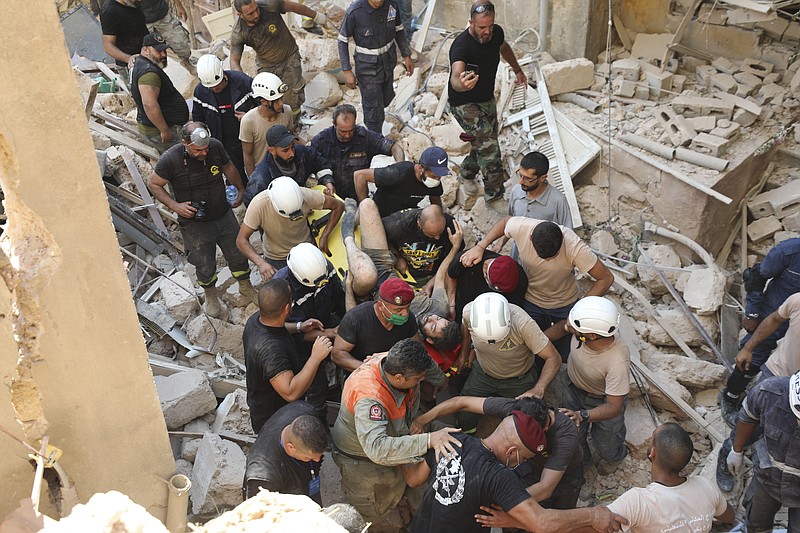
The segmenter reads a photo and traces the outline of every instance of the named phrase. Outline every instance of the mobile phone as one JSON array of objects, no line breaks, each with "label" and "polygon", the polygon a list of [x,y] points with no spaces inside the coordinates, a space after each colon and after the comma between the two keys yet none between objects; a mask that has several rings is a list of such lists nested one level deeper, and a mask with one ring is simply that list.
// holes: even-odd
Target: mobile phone
[{"label": "mobile phone", "polygon": [[479,72],[479,66],[480,65],[467,63],[466,66],[466,72],[471,72],[478,76]]}]

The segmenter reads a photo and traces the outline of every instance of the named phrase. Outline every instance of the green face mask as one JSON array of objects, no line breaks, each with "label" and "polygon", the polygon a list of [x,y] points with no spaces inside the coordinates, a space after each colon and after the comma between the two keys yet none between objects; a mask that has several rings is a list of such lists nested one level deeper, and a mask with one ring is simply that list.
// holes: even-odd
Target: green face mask
[{"label": "green face mask", "polygon": [[[384,319],[388,321],[391,324],[400,326],[405,324],[408,320],[408,315],[405,316],[389,312],[391,313],[389,317],[384,316]],[[390,311],[388,309],[383,302],[381,302],[385,310],[388,312]]]}]

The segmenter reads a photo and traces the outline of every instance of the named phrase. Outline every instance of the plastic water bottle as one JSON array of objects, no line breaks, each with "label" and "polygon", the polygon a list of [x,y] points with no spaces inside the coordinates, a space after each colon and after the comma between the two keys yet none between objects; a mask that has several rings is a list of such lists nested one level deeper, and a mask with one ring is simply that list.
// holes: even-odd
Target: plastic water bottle
[{"label": "plastic water bottle", "polygon": [[225,192],[226,198],[228,202],[231,206],[235,203],[239,195],[238,191],[234,185],[227,185]]}]

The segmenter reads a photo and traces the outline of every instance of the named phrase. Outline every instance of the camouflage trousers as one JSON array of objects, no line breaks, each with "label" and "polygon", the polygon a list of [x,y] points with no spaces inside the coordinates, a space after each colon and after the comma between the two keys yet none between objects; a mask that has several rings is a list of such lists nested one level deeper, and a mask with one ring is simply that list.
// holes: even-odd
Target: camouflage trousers
[{"label": "camouflage trousers", "polygon": [[149,32],[158,32],[170,46],[174,53],[179,58],[184,65],[188,62],[193,66],[197,64],[197,60],[191,57],[191,48],[189,34],[180,21],[170,10],[164,17],[152,23],[147,25]]},{"label": "camouflage trousers", "polygon": [[478,172],[483,172],[484,189],[487,196],[495,196],[502,195],[505,179],[498,140],[498,119],[494,100],[481,103],[469,103],[452,107],[450,111],[467,134],[474,136],[475,140],[471,142],[472,147],[470,152],[461,165],[461,176],[465,179],[476,179]]},{"label": "camouflage trousers", "polygon": [[300,108],[305,100],[305,96],[304,91],[305,81],[303,77],[301,62],[301,57],[298,50],[293,53],[284,61],[280,63],[269,64],[258,61],[258,73],[269,72],[277,76],[289,87],[289,91],[283,97],[284,103],[290,106],[295,117],[301,112]]}]

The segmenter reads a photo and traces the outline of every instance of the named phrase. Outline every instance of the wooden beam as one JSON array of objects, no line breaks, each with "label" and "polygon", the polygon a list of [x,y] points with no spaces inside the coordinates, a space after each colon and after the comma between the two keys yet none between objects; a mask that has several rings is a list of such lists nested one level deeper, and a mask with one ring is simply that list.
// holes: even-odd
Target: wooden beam
[{"label": "wooden beam", "polygon": [[139,141],[132,138],[125,133],[116,131],[109,128],[94,121],[89,121],[89,126],[90,130],[108,137],[113,141],[119,144],[125,145],[135,152],[149,159],[157,160],[161,157],[158,151],[151,147],[146,145]]},{"label": "wooden beam", "polygon": [[661,64],[661,70],[663,72],[667,64],[672,58],[676,50],[671,46],[679,44],[685,32],[703,0],[694,0],[692,4],[685,14],[680,23],[678,28],[673,36],[672,41],[665,51]]},{"label": "wooden beam", "polygon": [[[416,35],[414,37],[413,47],[416,51],[421,52],[424,46],[430,26],[437,0],[428,0],[425,13],[423,19],[422,24]],[[405,28],[406,34],[408,35],[412,28]]]},{"label": "wooden beam", "polygon": [[[621,18],[615,13],[613,15],[613,25],[626,51],[631,51],[633,43],[627,30],[622,22]],[[611,58],[606,58],[607,63],[611,63]]]}]

